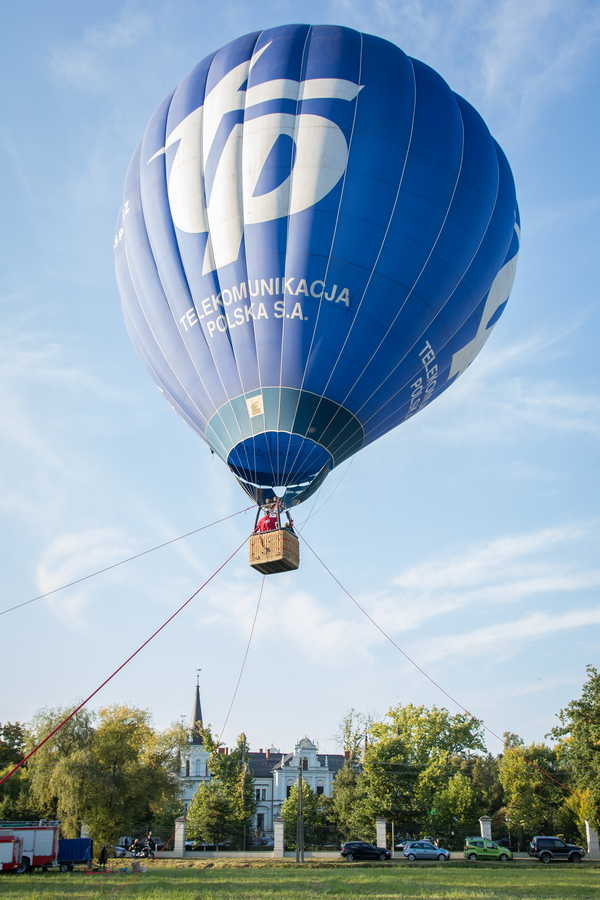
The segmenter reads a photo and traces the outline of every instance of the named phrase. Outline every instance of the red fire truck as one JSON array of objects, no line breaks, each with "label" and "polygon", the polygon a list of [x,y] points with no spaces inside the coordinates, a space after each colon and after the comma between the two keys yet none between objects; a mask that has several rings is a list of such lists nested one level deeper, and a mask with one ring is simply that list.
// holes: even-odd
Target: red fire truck
[{"label": "red fire truck", "polygon": [[22,845],[21,858],[17,870],[24,873],[30,869],[51,866],[56,864],[59,844],[59,822],[42,820],[38,822],[0,822],[0,842],[4,838],[20,840]]},{"label": "red fire truck", "polygon": [[9,836],[0,836],[0,872],[8,872],[20,869],[22,858],[22,842],[20,838]]}]

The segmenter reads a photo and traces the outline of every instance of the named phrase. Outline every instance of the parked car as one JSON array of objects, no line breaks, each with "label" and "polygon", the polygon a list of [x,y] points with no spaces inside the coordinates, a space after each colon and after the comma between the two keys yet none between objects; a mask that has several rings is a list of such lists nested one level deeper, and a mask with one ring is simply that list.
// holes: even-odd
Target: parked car
[{"label": "parked car", "polygon": [[231,846],[231,841],[220,842],[219,845],[206,843],[200,840],[185,840],[185,850],[200,851],[206,852],[207,851],[215,851],[227,849]]},{"label": "parked car", "polygon": [[547,864],[555,860],[562,860],[575,863],[579,863],[585,854],[585,850],[581,847],[576,845],[566,843],[558,837],[550,836],[534,836],[531,841],[529,847],[529,856],[538,858],[543,863]]},{"label": "parked car", "polygon": [[130,852],[125,846],[121,845],[113,845],[113,856],[117,858],[133,857],[133,853]]},{"label": "parked car", "polygon": [[403,851],[406,844],[412,839],[408,838],[404,838],[399,840],[395,843],[395,845],[394,849],[398,851]]},{"label": "parked car", "polygon": [[343,844],[340,851],[342,856],[348,861],[371,859],[387,860],[391,858],[391,852],[385,848],[376,846],[369,843],[358,841],[351,841]]},{"label": "parked car", "polygon": [[418,859],[436,859],[442,861],[447,861],[450,857],[450,852],[443,848],[437,846],[432,842],[428,840],[422,840],[407,842],[403,851],[403,855],[412,862]]},{"label": "parked car", "polygon": [[513,858],[512,852],[505,847],[501,846],[495,841],[478,837],[465,838],[464,857],[470,861],[483,860],[498,860],[504,862]]}]

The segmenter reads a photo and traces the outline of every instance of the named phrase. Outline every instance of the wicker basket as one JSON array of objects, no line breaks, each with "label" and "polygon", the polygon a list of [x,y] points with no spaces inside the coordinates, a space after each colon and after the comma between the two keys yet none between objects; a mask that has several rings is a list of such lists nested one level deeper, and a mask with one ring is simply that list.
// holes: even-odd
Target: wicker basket
[{"label": "wicker basket", "polygon": [[268,532],[252,534],[248,543],[250,565],[263,574],[271,574],[294,570],[299,567],[299,542],[297,536],[288,529],[283,528]]}]

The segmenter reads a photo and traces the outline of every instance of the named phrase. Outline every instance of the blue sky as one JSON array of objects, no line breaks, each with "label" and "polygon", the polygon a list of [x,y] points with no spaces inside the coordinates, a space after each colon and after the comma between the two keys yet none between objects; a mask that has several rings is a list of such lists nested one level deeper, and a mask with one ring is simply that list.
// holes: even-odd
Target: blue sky
[{"label": "blue sky", "polygon": [[[597,266],[600,201],[597,150],[599,144],[600,8],[596,2],[546,0],[336,1],[301,5],[304,22],[343,24],[383,36],[434,67],[480,111],[507,154],[515,175],[522,219],[521,255],[511,302],[485,349],[463,378],[436,403],[332,473],[317,499],[297,511],[299,523],[310,513],[305,535],[361,603],[431,675],[497,732],[507,729],[538,740],[553,726],[553,714],[580,690],[586,662],[597,663],[600,632],[599,492],[600,398]],[[245,498],[228,472],[160,397],[125,335],[113,273],[112,239],[127,161],[156,105],[198,60],[242,33],[299,19],[297,4],[260,2],[68,3],[14,5],[4,46],[1,239],[4,251],[0,320],[3,608],[246,505]],[[244,679],[224,738],[230,741],[244,728],[253,746],[289,746],[305,732],[333,753],[338,722],[350,705],[378,717],[395,702],[445,703],[444,697],[379,636],[305,550],[300,572],[268,579]],[[40,706],[68,706],[84,696],[219,564],[252,525],[250,514],[0,619],[0,657],[12,688],[2,691],[0,719],[28,719]],[[205,717],[220,731],[239,667],[261,582],[240,557],[102,693],[96,706],[119,702],[148,707],[159,727],[190,713],[195,668],[201,666]]]}]

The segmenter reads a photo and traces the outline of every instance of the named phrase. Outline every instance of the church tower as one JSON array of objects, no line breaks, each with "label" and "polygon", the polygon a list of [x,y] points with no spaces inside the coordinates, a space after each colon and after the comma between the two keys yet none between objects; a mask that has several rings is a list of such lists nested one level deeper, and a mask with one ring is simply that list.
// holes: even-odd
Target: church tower
[{"label": "church tower", "polygon": [[199,675],[197,675],[188,742],[182,757],[182,765],[180,773],[181,795],[186,811],[200,784],[209,780],[208,761],[210,755],[204,746],[202,735],[203,723],[199,682]]}]

